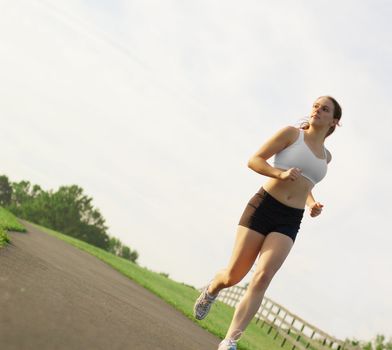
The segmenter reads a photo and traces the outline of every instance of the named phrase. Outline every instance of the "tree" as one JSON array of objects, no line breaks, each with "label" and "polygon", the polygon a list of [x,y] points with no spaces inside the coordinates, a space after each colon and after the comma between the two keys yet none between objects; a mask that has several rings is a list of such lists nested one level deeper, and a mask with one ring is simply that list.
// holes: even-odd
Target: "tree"
[{"label": "tree", "polygon": [[121,251],[122,244],[121,241],[114,237],[111,237],[109,241],[109,245],[108,250],[109,252],[115,255],[119,255]]},{"label": "tree", "polygon": [[125,259],[130,260],[131,256],[131,249],[127,246],[122,246],[121,253],[121,257],[123,257]]},{"label": "tree", "polygon": [[135,263],[137,264],[137,260],[139,256],[138,252],[135,250],[134,249],[131,253],[129,260],[130,260]]},{"label": "tree", "polygon": [[4,206],[8,206],[11,202],[12,191],[12,187],[7,176],[3,175],[1,176],[0,177],[0,205]]},{"label": "tree", "polygon": [[50,197],[50,208],[46,208],[51,215],[49,219],[53,227],[67,234],[81,239],[107,250],[109,246],[109,237],[106,233],[107,228],[105,224],[105,220],[98,209],[93,208],[92,203],[92,199],[83,193],[83,189],[76,185],[70,186],[61,186],[57,192],[53,193]]},{"label": "tree", "polygon": [[33,185],[28,181],[15,182],[10,185],[11,191],[7,190],[8,178],[4,176],[0,178],[0,193],[7,193],[10,198],[7,202],[8,197],[4,197],[4,201],[8,203],[7,209],[13,212],[18,217],[28,220],[82,240],[136,263],[138,256],[137,251],[133,251],[128,247],[124,245],[116,238],[108,236],[105,221],[99,210],[93,207],[91,198],[84,194],[82,188],[76,185],[66,186],[61,186],[55,193],[51,190],[47,191],[42,190],[39,185]]},{"label": "tree", "polygon": [[121,241],[115,237],[111,237],[109,241],[109,246],[108,251],[115,255],[122,257],[135,263],[137,263],[138,253],[139,252],[131,250],[128,246],[123,245]]}]

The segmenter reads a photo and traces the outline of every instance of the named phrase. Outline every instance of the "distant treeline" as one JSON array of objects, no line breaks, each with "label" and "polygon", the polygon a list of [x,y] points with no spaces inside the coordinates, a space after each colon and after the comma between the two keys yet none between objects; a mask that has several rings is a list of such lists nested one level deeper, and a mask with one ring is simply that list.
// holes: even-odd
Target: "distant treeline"
[{"label": "distant treeline", "polygon": [[92,199],[84,194],[82,188],[76,185],[66,186],[61,186],[55,193],[53,190],[45,191],[38,185],[33,185],[28,181],[10,182],[7,176],[3,175],[0,178],[0,205],[7,209],[18,217],[60,232],[79,239],[136,263],[138,256],[138,252],[122,244],[120,240],[109,236],[107,232],[108,227],[105,226],[105,220],[98,209],[94,208],[92,204]]},{"label": "distant treeline", "polygon": [[379,334],[371,341],[359,341],[355,339],[351,339],[351,340],[347,339],[351,344],[352,345],[359,347],[363,350],[392,350],[392,337],[390,337],[388,341],[385,336],[381,334]]}]

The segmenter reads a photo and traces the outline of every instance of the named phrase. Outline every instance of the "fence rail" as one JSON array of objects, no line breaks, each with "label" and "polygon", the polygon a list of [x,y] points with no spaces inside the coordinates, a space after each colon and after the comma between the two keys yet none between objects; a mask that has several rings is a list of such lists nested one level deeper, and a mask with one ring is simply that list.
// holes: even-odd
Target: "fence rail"
[{"label": "fence rail", "polygon": [[[267,333],[272,335],[276,340],[279,334],[283,339],[280,345],[283,347],[287,340],[292,346],[292,350],[298,349],[301,350],[325,350],[329,349],[338,350],[360,350],[360,347],[355,347],[348,343],[339,340],[307,322],[289,311],[285,308],[267,297],[264,297],[261,305],[255,316],[256,322],[261,328],[265,326],[268,327]],[[219,294],[217,299],[230,306],[235,307],[239,302],[246,291],[246,287],[235,286],[222,290]]]}]

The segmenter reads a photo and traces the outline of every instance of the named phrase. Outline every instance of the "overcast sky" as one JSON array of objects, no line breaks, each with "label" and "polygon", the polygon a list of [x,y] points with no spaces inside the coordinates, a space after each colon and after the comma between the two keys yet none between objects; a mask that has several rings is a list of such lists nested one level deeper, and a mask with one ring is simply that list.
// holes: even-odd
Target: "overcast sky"
[{"label": "overcast sky", "polygon": [[47,190],[73,184],[82,186],[106,219],[110,234],[140,253],[139,263],[155,271],[169,273],[172,279],[201,287],[226,265],[232,250],[238,221],[248,201],[267,179],[246,167],[248,160],[267,138],[285,125],[295,125],[309,114],[313,101],[320,95],[331,94],[343,107],[342,125],[325,142],[333,157],[327,176],[313,190],[315,199],[324,205],[323,214],[313,219],[306,210],[296,242],[287,260],[270,285],[266,295],[330,334],[340,338],[370,339],[380,332],[392,337],[392,272],[390,211],[391,207],[391,134],[392,48],[390,44],[392,3],[387,1],[223,1],[200,0],[196,1],[42,0],[0,0],[0,71],[1,151],[0,174],[5,174],[13,181],[29,180]]}]

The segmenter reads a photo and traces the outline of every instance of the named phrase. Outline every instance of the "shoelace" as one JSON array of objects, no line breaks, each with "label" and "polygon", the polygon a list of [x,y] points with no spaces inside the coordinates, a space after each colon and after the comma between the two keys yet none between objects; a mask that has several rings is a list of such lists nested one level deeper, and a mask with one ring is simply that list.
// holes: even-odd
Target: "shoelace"
[{"label": "shoelace", "polygon": [[226,339],[224,340],[223,340],[220,347],[218,348],[221,349],[222,344],[225,348],[225,350],[228,350],[237,349],[237,342],[235,340],[231,339]]},{"label": "shoelace", "polygon": [[205,311],[209,306],[210,304],[214,302],[216,298],[208,295],[207,290],[205,290],[204,295],[200,304],[201,308],[203,308]]}]

